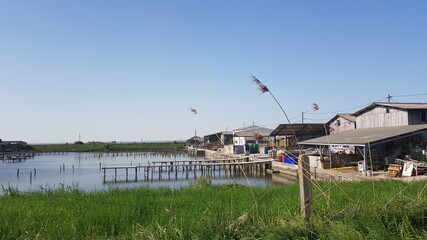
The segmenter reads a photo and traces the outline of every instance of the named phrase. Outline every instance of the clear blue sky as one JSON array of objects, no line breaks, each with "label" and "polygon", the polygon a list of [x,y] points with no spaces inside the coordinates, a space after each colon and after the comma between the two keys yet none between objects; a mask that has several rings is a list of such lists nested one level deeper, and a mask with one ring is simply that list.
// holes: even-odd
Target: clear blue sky
[{"label": "clear blue sky", "polygon": [[[195,128],[198,136],[254,124],[274,129],[279,123],[285,123],[285,118],[271,96],[259,93],[250,76],[254,75],[267,86],[283,106],[292,121],[301,121],[301,112],[306,110],[306,122],[326,122],[338,112],[353,112],[370,103],[385,98],[389,93],[393,96],[424,94],[416,97],[393,97],[392,102],[427,102],[427,1],[252,1],[248,0],[190,1],[19,1],[2,0],[0,4],[0,87],[1,100],[0,138],[4,140],[22,140],[32,143],[72,142],[77,140],[80,132],[82,141],[138,141],[185,140],[194,135]],[[314,101],[321,109],[314,114],[311,107]],[[189,106],[196,108],[200,114],[195,115],[188,111]]]}]

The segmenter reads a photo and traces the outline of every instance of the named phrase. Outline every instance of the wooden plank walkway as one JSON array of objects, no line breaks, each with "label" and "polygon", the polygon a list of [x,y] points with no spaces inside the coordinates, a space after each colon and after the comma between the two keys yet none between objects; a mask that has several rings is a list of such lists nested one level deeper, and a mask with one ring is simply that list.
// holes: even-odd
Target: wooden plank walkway
[{"label": "wooden plank walkway", "polygon": [[12,154],[6,153],[8,154],[0,154],[0,160],[2,160],[4,162],[19,162],[24,161],[29,158],[34,158],[35,154],[33,153],[10,153]]},{"label": "wooden plank walkway", "polygon": [[125,180],[126,182],[130,181],[130,172],[133,172],[133,177],[131,181],[138,181],[138,172],[142,172],[142,180],[154,180],[155,175],[161,181],[163,174],[167,174],[170,180],[171,173],[174,173],[176,179],[178,176],[178,172],[182,172],[188,178],[189,173],[192,172],[195,177],[198,171],[201,175],[214,174],[217,170],[220,175],[222,170],[226,173],[236,173],[242,171],[246,172],[265,171],[271,168],[271,161],[238,162],[232,162],[233,159],[227,160],[223,159],[219,161],[226,161],[224,162],[216,162],[219,160],[207,160],[209,161],[201,160],[169,161],[157,161],[151,165],[125,166],[102,167],[104,184],[107,180],[107,171],[114,170],[114,177],[112,182],[117,182],[118,170],[125,170]]}]

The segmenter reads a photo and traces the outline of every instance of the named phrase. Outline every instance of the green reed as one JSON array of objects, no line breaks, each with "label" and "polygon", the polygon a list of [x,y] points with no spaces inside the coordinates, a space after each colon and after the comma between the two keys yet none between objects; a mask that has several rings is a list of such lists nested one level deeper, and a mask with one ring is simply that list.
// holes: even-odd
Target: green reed
[{"label": "green reed", "polygon": [[62,188],[58,190],[46,189],[31,193],[20,193],[11,189],[4,189],[4,195],[0,197],[0,239],[425,239],[427,235],[427,181],[422,181],[406,183],[398,181],[364,182],[314,182],[314,217],[311,225],[307,225],[299,215],[299,194],[298,185],[261,187],[246,187],[234,184],[217,186],[211,185],[207,180],[193,183],[191,187],[178,189],[164,188],[151,189],[147,188],[123,189],[95,192],[83,192],[73,188]]}]

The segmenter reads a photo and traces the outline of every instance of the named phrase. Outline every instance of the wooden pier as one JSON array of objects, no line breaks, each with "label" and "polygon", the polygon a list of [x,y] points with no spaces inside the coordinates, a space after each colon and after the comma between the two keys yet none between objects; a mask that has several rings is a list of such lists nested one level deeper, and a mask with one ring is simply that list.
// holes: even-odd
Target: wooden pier
[{"label": "wooden pier", "polygon": [[[215,175],[221,176],[221,172],[225,176],[227,175],[248,174],[265,173],[267,169],[271,169],[271,161],[252,161],[254,162],[242,161],[248,158],[241,158],[243,159],[201,160],[169,161],[156,161],[149,165],[129,166],[102,167],[103,175],[103,182],[124,182],[143,180],[143,181],[158,180],[165,178],[169,180],[173,178],[178,179],[178,175],[185,176],[185,179],[190,179],[190,173],[192,177],[197,178],[197,175],[204,176],[210,176],[215,177]],[[107,180],[107,173],[114,170],[114,174],[110,180]],[[121,178],[118,178],[118,172],[121,171]]]},{"label": "wooden pier", "polygon": [[34,158],[35,154],[33,153],[7,153],[5,154],[1,154],[0,156],[0,160],[4,162],[20,162],[24,161],[29,158]]}]

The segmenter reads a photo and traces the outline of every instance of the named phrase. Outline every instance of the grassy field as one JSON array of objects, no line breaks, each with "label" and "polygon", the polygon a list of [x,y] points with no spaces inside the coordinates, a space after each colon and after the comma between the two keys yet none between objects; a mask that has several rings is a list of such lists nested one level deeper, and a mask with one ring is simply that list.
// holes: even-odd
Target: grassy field
[{"label": "grassy field", "polygon": [[388,239],[427,239],[427,181],[405,183],[398,181],[382,181],[384,182],[314,183],[315,211],[312,225],[307,225],[299,215],[299,194],[298,185],[262,187],[253,188],[234,185],[211,186],[197,183],[188,188],[176,189],[161,188],[156,190],[147,188],[114,190],[106,192],[92,192],[86,193],[73,189],[50,190],[46,189],[35,193],[23,194],[9,189],[4,196],[0,196],[0,239]]},{"label": "grassy field", "polygon": [[105,151],[108,145],[109,151],[132,151],[152,149],[178,149],[184,147],[185,143],[181,142],[172,142],[150,143],[118,143],[110,144],[112,143],[94,142],[90,142],[83,144],[53,144],[35,145],[31,145],[32,150],[39,151]]}]

